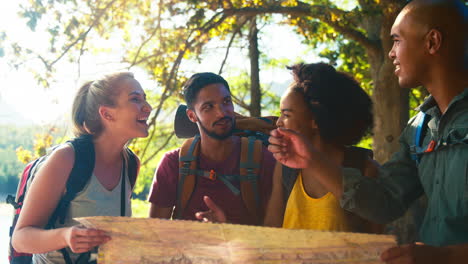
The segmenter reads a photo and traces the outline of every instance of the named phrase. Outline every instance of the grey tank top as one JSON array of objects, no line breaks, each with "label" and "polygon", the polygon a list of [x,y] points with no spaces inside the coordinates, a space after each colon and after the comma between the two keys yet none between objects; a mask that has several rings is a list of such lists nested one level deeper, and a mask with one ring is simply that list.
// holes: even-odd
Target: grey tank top
[{"label": "grey tank top", "polygon": [[[93,173],[89,181],[82,191],[78,193],[74,200],[71,201],[65,220],[64,224],[56,223],[56,228],[73,226],[79,223],[72,219],[76,217],[97,216],[121,216],[121,189],[122,179],[120,178],[118,185],[111,191],[107,190],[99,181]],[[59,250],[45,253],[33,255],[33,264],[65,264],[62,253]],[[125,178],[125,216],[131,216],[131,189],[127,171],[121,173]],[[79,254],[72,253],[68,247],[67,249],[73,262],[79,257]]]}]

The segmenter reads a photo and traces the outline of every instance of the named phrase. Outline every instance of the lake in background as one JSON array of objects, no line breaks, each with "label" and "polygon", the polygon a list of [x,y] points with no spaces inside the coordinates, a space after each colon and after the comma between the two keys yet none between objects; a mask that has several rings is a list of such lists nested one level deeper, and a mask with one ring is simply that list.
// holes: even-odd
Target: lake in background
[{"label": "lake in background", "polygon": [[0,194],[0,262],[1,264],[6,263],[8,263],[8,258],[9,236],[9,228],[11,224],[12,207],[8,204],[5,204],[5,200],[6,196],[5,194]]}]

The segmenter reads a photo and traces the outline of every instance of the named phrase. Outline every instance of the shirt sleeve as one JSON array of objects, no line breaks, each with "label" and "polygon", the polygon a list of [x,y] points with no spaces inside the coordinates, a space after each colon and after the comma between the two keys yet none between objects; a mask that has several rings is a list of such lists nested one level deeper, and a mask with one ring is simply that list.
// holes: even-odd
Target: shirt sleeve
[{"label": "shirt sleeve", "polygon": [[340,203],[343,208],[371,221],[384,224],[392,221],[403,215],[414,200],[421,196],[424,192],[422,185],[418,176],[418,171],[415,162],[411,159],[408,142],[408,137],[412,134],[405,130],[400,138],[400,150],[392,156],[392,159],[380,168],[378,178],[371,178],[363,176],[359,170],[351,168],[342,168],[343,186],[343,194]]},{"label": "shirt sleeve", "polygon": [[177,149],[166,153],[161,160],[155,173],[152,186],[149,197],[149,202],[159,207],[173,207],[176,203],[177,187],[179,168],[178,160],[179,158],[179,149]]}]

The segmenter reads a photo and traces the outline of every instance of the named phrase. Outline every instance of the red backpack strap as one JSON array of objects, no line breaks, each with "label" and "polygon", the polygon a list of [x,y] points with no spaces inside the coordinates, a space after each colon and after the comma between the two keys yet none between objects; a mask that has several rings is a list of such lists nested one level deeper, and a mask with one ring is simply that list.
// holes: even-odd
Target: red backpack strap
[{"label": "red backpack strap", "polygon": [[262,140],[256,140],[255,137],[242,137],[241,140],[240,174],[240,186],[242,198],[246,207],[256,224],[260,224],[261,220],[260,199],[258,181],[263,151],[262,148]]},{"label": "red backpack strap", "polygon": [[197,135],[193,138],[189,139],[185,141],[180,149],[179,154],[179,171],[177,191],[177,201],[175,211],[175,219],[182,219],[183,212],[185,209],[190,199],[194,189],[196,180],[196,176],[192,172],[197,170],[197,159],[199,154],[200,144],[200,137],[201,136]]}]

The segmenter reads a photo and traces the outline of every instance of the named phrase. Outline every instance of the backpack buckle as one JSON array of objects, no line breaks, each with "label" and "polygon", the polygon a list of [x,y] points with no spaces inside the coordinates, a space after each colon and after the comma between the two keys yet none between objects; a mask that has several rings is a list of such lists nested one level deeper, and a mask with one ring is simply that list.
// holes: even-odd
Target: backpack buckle
[{"label": "backpack buckle", "polygon": [[209,177],[208,178],[213,181],[217,179],[216,172],[214,170],[210,170],[209,175]]},{"label": "backpack buckle", "polygon": [[22,206],[18,203],[16,203],[15,198],[15,197],[11,195],[8,195],[6,199],[6,203],[10,204],[15,208],[13,209],[17,209],[21,207]]},{"label": "backpack buckle", "polygon": [[433,140],[431,140],[427,148],[424,152],[424,153],[428,153],[433,151],[436,145],[436,142]]}]

